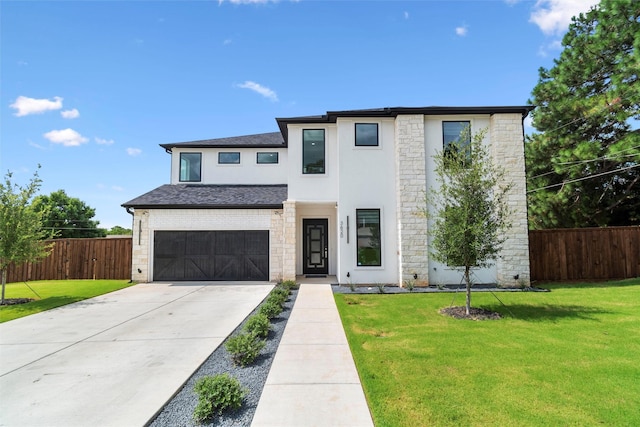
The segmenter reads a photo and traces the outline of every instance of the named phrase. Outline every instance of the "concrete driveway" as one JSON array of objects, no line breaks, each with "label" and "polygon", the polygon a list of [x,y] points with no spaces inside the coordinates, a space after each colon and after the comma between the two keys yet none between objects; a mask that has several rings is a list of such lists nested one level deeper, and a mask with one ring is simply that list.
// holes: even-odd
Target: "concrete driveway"
[{"label": "concrete driveway", "polygon": [[269,293],[273,285],[265,282],[249,283],[192,282],[188,283],[161,283],[141,284],[88,300],[0,324],[0,426],[144,426],[188,378]]}]

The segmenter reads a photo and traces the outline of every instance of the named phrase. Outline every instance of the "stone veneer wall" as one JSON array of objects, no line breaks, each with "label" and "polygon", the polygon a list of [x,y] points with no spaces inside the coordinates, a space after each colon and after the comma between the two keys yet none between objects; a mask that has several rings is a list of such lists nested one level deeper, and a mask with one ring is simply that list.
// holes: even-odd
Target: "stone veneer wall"
[{"label": "stone veneer wall", "polygon": [[284,217],[283,210],[273,210],[271,216],[270,239],[269,246],[270,244],[270,281],[281,281],[283,277],[284,247]]},{"label": "stone veneer wall", "polygon": [[138,282],[148,282],[149,278],[149,273],[148,269],[150,264],[149,261],[149,210],[137,209],[134,212],[132,235],[133,233],[132,246],[132,271],[131,280]]},{"label": "stone veneer wall", "polygon": [[283,280],[296,280],[296,201],[285,201],[283,204],[283,251],[282,274]]},{"label": "stone veneer wall", "polygon": [[[506,240],[501,254],[496,262],[498,283],[503,285],[514,286],[520,283],[530,284],[530,270],[526,190],[526,181],[524,151],[524,141],[522,115],[517,114],[494,114],[491,118],[490,134],[491,142],[491,150],[494,162],[505,169],[507,180],[514,184],[507,198],[507,203],[512,211],[511,220],[512,226],[506,233]],[[520,282],[513,277],[518,275]]]},{"label": "stone veneer wall", "polygon": [[428,252],[427,219],[418,214],[423,208],[426,185],[425,124],[423,115],[398,115],[395,122],[395,131],[396,143],[395,147],[397,198],[398,257],[399,263],[398,280],[401,287],[405,280],[413,280],[414,273],[418,275],[417,285],[428,285]]}]

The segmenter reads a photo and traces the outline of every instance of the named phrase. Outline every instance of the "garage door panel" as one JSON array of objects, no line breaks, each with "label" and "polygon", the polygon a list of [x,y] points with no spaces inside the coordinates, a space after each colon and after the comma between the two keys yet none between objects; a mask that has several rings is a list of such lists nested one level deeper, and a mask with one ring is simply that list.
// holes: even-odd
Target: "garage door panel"
[{"label": "garage door panel", "polygon": [[269,231],[155,231],[154,236],[154,280],[227,280],[231,281],[244,280],[269,280]]}]

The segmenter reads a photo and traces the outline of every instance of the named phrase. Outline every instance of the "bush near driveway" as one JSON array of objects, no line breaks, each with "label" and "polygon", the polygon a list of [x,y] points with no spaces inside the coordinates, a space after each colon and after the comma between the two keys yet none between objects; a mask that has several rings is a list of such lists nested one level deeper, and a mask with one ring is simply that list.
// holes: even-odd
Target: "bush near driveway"
[{"label": "bush near driveway", "polygon": [[[369,295],[335,294],[336,301],[376,426],[514,425],[525,426],[569,425],[640,425],[640,371],[637,360],[640,349],[640,279],[601,284],[548,285],[552,292],[511,292],[498,294],[504,306],[490,293],[475,293],[473,305],[502,314],[502,320],[483,321],[461,320],[438,314],[439,310],[452,304],[452,294],[427,294]],[[460,305],[465,295],[459,294],[452,305]]]}]

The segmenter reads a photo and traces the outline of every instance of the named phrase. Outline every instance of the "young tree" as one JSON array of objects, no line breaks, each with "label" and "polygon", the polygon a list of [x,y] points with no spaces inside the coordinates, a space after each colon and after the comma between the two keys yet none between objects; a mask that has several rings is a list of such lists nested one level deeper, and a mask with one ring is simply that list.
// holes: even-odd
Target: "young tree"
[{"label": "young tree", "polygon": [[529,193],[528,198],[530,228],[577,227],[640,224],[640,132],[632,130],[632,122],[640,119],[640,4],[636,0],[602,0],[598,6],[574,18],[562,42],[564,49],[550,70],[540,68],[538,85],[533,89],[531,103],[538,106],[533,112],[533,125],[539,132],[530,137],[525,145]]},{"label": "young tree", "polygon": [[423,212],[433,222],[430,228],[432,239],[431,255],[436,261],[463,269],[464,278],[466,286],[466,314],[470,315],[471,301],[471,273],[474,268],[488,266],[497,256],[504,242],[504,233],[510,226],[508,219],[509,211],[505,197],[513,185],[504,181],[504,170],[494,165],[487,147],[482,142],[486,133],[486,129],[472,136],[468,128],[461,133],[460,138],[445,150],[438,152],[435,157],[436,186],[430,188],[426,197],[426,206]]},{"label": "young tree", "polygon": [[91,219],[95,216],[95,210],[84,203],[80,199],[68,196],[64,190],[59,190],[47,195],[41,195],[35,198],[33,203],[36,210],[44,212],[44,216],[43,220],[45,228],[53,230],[58,238],[80,238],[105,237],[106,233],[104,229],[98,228],[99,222]]},{"label": "young tree", "polygon": [[11,182],[12,174],[8,172],[3,183],[0,183],[0,267],[2,278],[1,304],[5,303],[5,296],[6,274],[8,266],[12,263],[34,262],[47,256],[50,252],[52,245],[42,241],[51,237],[51,233],[42,229],[42,220],[44,212],[33,209],[32,200],[39,189],[41,181],[36,170],[28,185],[21,187]]}]

